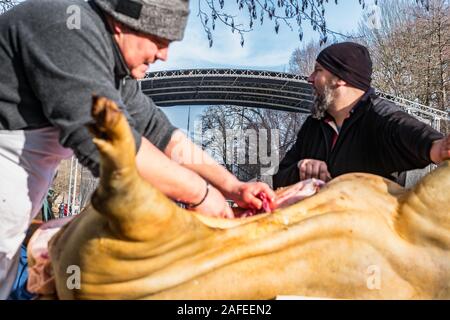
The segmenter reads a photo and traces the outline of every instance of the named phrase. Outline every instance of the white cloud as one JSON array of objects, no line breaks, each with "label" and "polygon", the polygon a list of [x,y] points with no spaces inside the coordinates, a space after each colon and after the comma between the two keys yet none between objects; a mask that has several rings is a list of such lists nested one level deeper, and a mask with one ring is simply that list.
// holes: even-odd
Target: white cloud
[{"label": "white cloud", "polygon": [[[241,47],[239,34],[231,32],[229,28],[223,27],[220,23],[216,23],[216,29],[213,34],[214,44],[210,49],[207,38],[198,16],[198,1],[191,1],[191,12],[183,41],[170,44],[168,62],[158,62],[150,67],[150,71],[198,68],[249,68],[253,69],[285,71],[288,65],[291,54],[301,44],[298,38],[297,29],[291,31],[285,24],[280,23],[280,33],[275,35],[273,22],[266,18],[263,25],[256,21],[252,32],[245,34],[245,45]],[[342,27],[347,30],[352,26],[356,26],[360,15],[360,8],[354,4],[345,3],[337,6],[330,5],[330,12],[334,12],[330,16],[331,27],[338,29]],[[317,37],[317,33],[313,33],[307,22],[304,25],[304,42]],[[240,22],[247,23],[248,19],[244,9],[243,13],[235,13],[241,18]],[[228,12],[233,13],[233,1],[229,3],[230,8]],[[346,18],[342,19],[344,13]],[[349,15],[350,11],[354,14]]]},{"label": "white cloud", "polygon": [[233,35],[229,29],[218,24],[216,29],[213,34],[214,43],[210,49],[206,35],[196,14],[198,8],[191,8],[191,13],[183,41],[171,44],[169,51],[169,57],[167,62],[158,62],[149,69],[152,71],[161,70],[195,68],[203,68],[208,67],[225,68],[229,67],[238,68],[250,67],[264,69],[270,69],[274,67],[281,67],[288,64],[289,58],[293,50],[300,44],[297,39],[297,33],[288,31],[285,26],[281,26],[279,35],[274,34],[272,22],[268,21],[262,26],[255,26],[253,31],[244,35],[245,39],[245,43],[242,48],[240,44],[240,36],[236,31]]}]

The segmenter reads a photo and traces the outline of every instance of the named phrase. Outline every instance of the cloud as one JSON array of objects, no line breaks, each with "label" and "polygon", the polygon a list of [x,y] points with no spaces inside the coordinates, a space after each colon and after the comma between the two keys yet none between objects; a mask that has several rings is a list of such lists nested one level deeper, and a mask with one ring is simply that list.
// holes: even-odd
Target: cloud
[{"label": "cloud", "polygon": [[[191,12],[183,41],[171,44],[169,51],[169,57],[167,62],[158,62],[150,67],[150,71],[199,68],[243,68],[278,71],[286,71],[292,52],[302,44],[299,40],[296,27],[291,31],[284,23],[280,22],[280,31],[276,35],[273,22],[266,18],[262,26],[256,20],[252,32],[245,33],[245,45],[241,47],[239,34],[234,33],[228,28],[216,22],[216,29],[213,33],[214,44],[211,48],[198,16],[198,1],[191,1]],[[329,26],[337,30],[343,29],[348,30],[357,25],[361,10],[356,3],[341,3],[337,6],[333,4],[326,7],[332,14],[328,15]],[[248,23],[248,18],[245,11],[241,12],[237,11],[234,1],[227,2],[228,13],[237,15],[240,21],[236,23]],[[317,39],[317,33],[313,32],[306,21],[304,28],[304,44],[313,39]],[[344,16],[353,18],[343,19]]]},{"label": "cloud", "polygon": [[241,48],[239,34],[217,23],[217,28],[213,33],[214,45],[210,48],[207,38],[199,19],[196,14],[198,8],[191,8],[191,13],[183,41],[171,44],[169,51],[169,57],[167,62],[158,62],[150,67],[151,71],[175,69],[200,68],[246,68],[273,69],[273,67],[279,67],[279,69],[288,64],[290,56],[293,50],[300,44],[296,33],[290,31],[282,26],[279,35],[274,34],[272,22],[268,21],[262,26],[256,25],[253,31],[244,35],[245,39],[245,44]]}]

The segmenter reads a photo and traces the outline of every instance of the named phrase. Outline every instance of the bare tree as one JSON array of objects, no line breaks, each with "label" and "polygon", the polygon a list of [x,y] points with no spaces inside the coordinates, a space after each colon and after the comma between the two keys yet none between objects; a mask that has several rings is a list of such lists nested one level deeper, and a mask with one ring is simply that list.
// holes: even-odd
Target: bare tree
[{"label": "bare tree", "polygon": [[393,1],[379,0],[381,11],[381,23],[379,28],[374,28],[363,21],[360,24],[359,33],[365,35],[361,41],[369,48],[374,64],[374,86],[381,90],[391,94],[412,100],[444,110],[449,103],[448,93],[450,82],[449,68],[450,56],[450,2],[446,0],[430,0],[427,5],[428,10],[410,1],[403,0]]},{"label": "bare tree", "polygon": [[62,160],[58,168],[57,172],[52,184],[52,188],[55,192],[56,193],[61,196],[60,199],[67,202],[68,194],[70,170],[71,165],[70,160]]},{"label": "bare tree", "polygon": [[0,0],[0,14],[1,14],[5,12],[11,8],[19,2],[16,0]]},{"label": "bare tree", "polygon": [[[273,23],[275,32],[278,33],[281,23],[285,24],[290,30],[297,29],[299,40],[302,41],[304,33],[303,28],[303,23],[308,23],[312,26],[313,30],[319,34],[321,44],[327,43],[329,36],[335,38],[336,36],[348,38],[352,38],[352,36],[339,33],[328,28],[325,15],[326,14],[325,5],[330,1],[324,0],[236,0],[238,11],[232,14],[225,7],[225,0],[198,0],[198,14],[209,41],[211,47],[213,43],[213,37],[212,33],[215,29],[217,23],[224,25],[229,28],[233,32],[239,33],[241,40],[241,45],[244,46],[244,34],[252,31],[255,23],[263,24],[266,18]],[[429,0],[416,0],[416,3],[420,4],[427,8]],[[366,0],[357,0],[364,10],[366,6]],[[249,24],[243,24],[243,15]],[[338,0],[334,0],[334,4],[338,5]]]},{"label": "bare tree", "polygon": [[291,55],[289,63],[289,72],[297,74],[304,76],[308,76],[313,71],[316,59],[321,50],[325,48],[325,45],[320,45],[320,43],[312,40],[308,43],[294,50],[294,51]]},{"label": "bare tree", "polygon": [[450,73],[449,69],[450,61],[450,1],[446,0],[431,0],[428,12],[414,7],[413,13],[417,24],[424,34],[427,44],[425,48],[428,51],[427,68],[428,85],[426,93],[430,103],[443,110],[448,106],[450,101],[447,93],[450,88]]},{"label": "bare tree", "polygon": [[202,147],[208,151],[213,157],[241,180],[246,181],[255,179],[264,181],[270,184],[271,169],[275,169],[280,160],[295,141],[297,133],[306,115],[298,113],[277,111],[259,108],[248,108],[233,106],[211,106],[204,110],[200,118],[202,125]]},{"label": "bare tree", "polygon": [[99,179],[94,177],[89,170],[85,167],[81,167],[80,172],[79,196],[80,206],[80,210],[87,206],[91,198],[92,194],[95,190],[97,187],[99,180]]}]

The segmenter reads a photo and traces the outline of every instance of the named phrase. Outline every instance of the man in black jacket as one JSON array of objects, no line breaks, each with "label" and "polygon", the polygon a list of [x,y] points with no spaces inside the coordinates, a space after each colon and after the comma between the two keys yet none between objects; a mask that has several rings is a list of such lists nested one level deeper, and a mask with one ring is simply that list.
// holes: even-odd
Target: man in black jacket
[{"label": "man in black jacket", "polygon": [[424,167],[432,162],[437,164],[450,157],[450,135],[444,138],[442,134],[404,112],[393,103],[379,98],[371,87],[372,64],[367,48],[356,43],[346,42],[332,45],[324,49],[317,58],[314,71],[308,79],[315,91],[315,100],[312,115],[308,117],[298,134],[296,142],[281,162],[277,173],[273,178],[274,188],[285,186],[310,178],[316,178],[326,181],[345,173],[354,172],[364,172],[379,175],[395,181],[395,173]]}]

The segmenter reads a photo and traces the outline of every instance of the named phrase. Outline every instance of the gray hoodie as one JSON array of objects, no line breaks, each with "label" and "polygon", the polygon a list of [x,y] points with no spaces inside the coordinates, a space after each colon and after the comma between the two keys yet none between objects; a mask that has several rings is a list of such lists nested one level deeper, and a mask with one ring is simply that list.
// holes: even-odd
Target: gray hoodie
[{"label": "gray hoodie", "polygon": [[[72,149],[81,163],[98,176],[99,157],[85,124],[91,122],[90,112],[93,93],[113,99],[126,115],[133,130],[137,148],[140,146],[141,136],[145,136],[156,146],[162,150],[166,147],[175,128],[155,105],[152,100],[141,92],[138,82],[129,76],[129,72],[106,24],[102,13],[93,3],[80,0],[28,0],[0,16],[0,130],[23,130],[54,126],[60,130],[60,143],[64,146]],[[69,28],[74,21],[73,16],[76,11],[80,11],[79,28]]]}]

